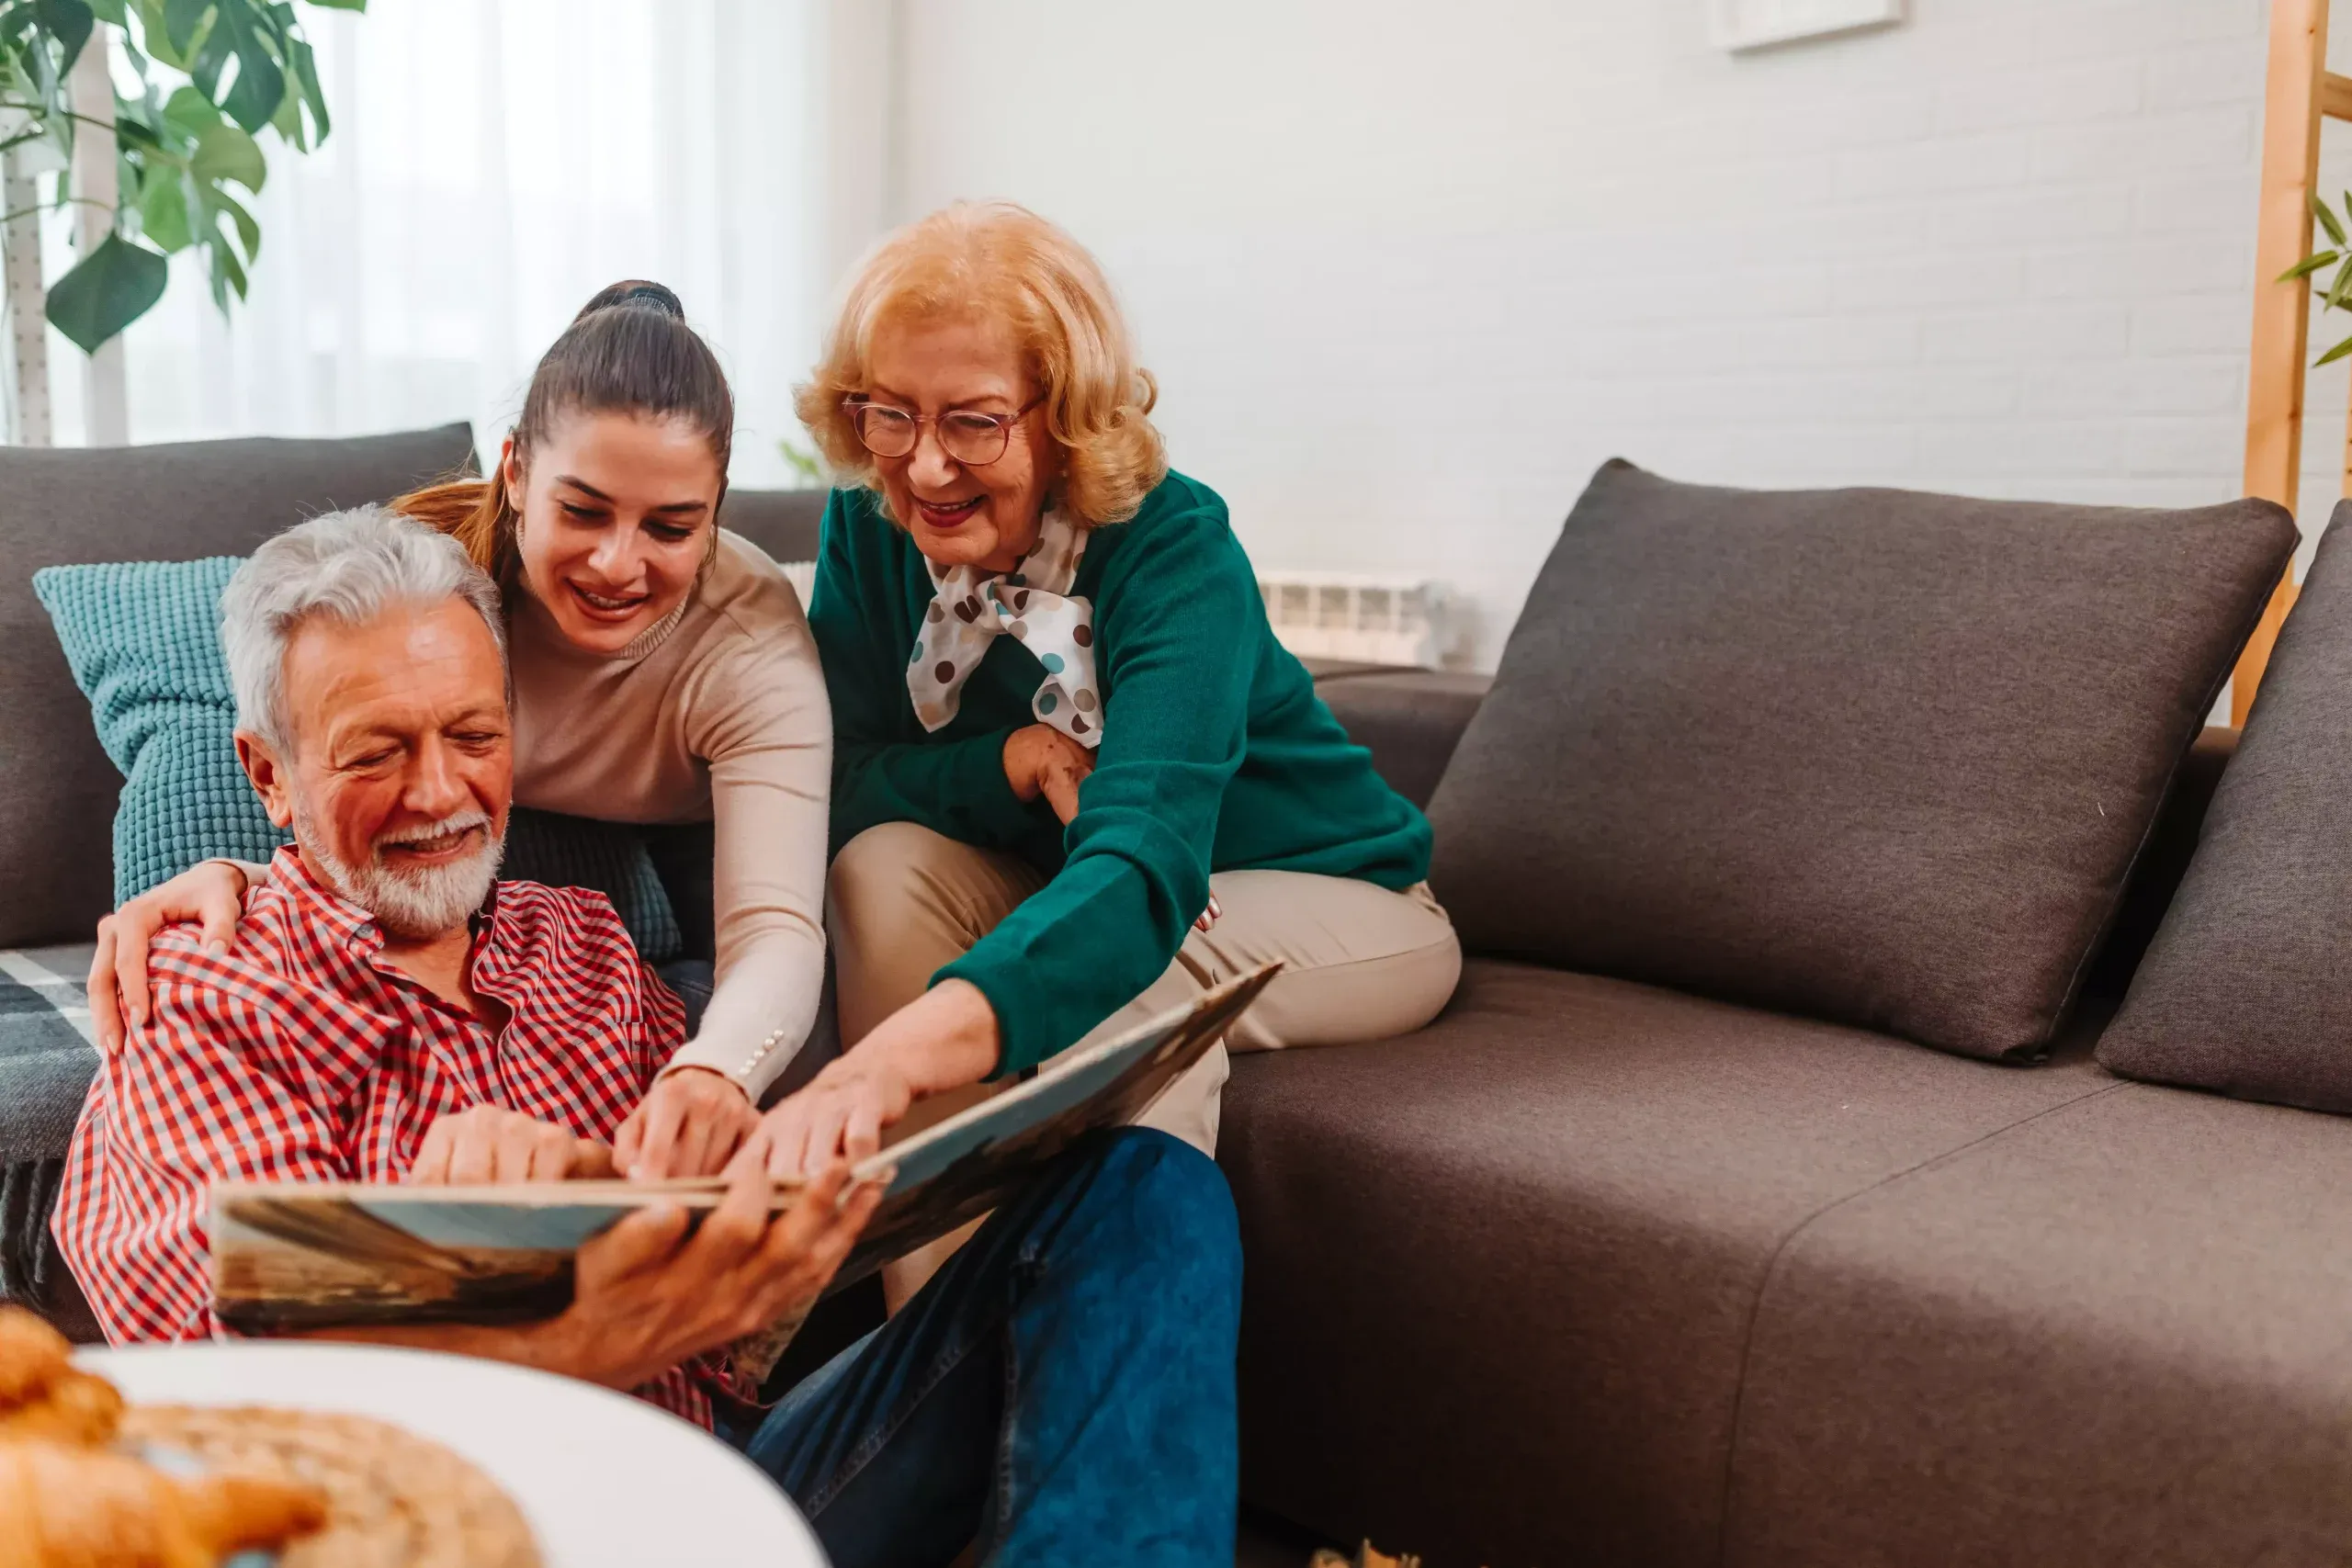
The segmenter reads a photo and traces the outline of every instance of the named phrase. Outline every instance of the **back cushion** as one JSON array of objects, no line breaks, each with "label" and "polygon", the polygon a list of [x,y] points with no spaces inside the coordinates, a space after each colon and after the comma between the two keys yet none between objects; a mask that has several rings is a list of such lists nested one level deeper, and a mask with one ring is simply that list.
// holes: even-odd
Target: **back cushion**
[{"label": "back cushion", "polygon": [[751,541],[777,563],[813,561],[818,556],[821,521],[830,491],[821,488],[789,491],[760,490],[730,487],[721,503],[719,525]]},{"label": "back cushion", "polygon": [[62,449],[0,448],[0,947],[85,939],[110,905],[110,839],[120,777],[97,741],[91,716],[29,582],[39,568],[70,563],[191,559],[247,553],[270,535],[309,515],[380,499],[461,468],[473,456],[469,426],[457,423],[435,430],[339,440],[255,439],[119,448]]},{"label": "back cushion", "polygon": [[2344,973],[2352,946],[2352,502],[2339,503],[2276,648],[2236,755],[2219,784],[2184,881],[2135,976],[2122,1010],[2099,1040],[2098,1060],[2120,1074],[2333,1111],[2352,1111],[2352,992]]},{"label": "back cushion", "polygon": [[125,781],[114,818],[112,901],[119,905],[207,859],[223,857],[266,863],[288,836],[272,825],[234,753],[235,702],[218,632],[221,592],[243,560],[232,556],[189,562],[111,563],[45,568],[34,576],[35,592],[49,611],[78,688],[85,694],[99,743]]},{"label": "back cushion", "polygon": [[2047,1043],[2065,1011],[2174,773],[2293,547],[2297,532],[2282,508],[2252,500],[2180,513],[1996,502],[1886,491],[1758,492],[1678,484],[1614,460],[1596,474],[1538,579],[1497,674],[1433,797],[1434,884],[1472,949],[1667,985],[1870,1027],[1977,1057],[2032,1054]]}]

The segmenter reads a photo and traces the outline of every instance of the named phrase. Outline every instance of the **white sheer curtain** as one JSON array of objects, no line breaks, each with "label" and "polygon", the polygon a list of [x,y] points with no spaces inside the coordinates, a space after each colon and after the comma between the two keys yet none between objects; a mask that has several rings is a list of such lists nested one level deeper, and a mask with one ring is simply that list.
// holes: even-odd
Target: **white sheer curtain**
[{"label": "white sheer curtain", "polygon": [[[874,49],[843,48],[841,9],[827,0],[377,0],[363,17],[304,7],[334,118],[333,136],[309,158],[273,148],[268,186],[256,205],[265,241],[249,299],[220,317],[193,256],[178,257],[166,299],[126,334],[131,440],[145,442],[246,434],[345,434],[469,418],[486,453],[510,423],[535,359],[592,292],[618,277],[649,276],[672,286],[720,353],[739,390],[738,483],[779,483],[786,472],[775,442],[797,432],[788,390],[812,360],[821,304],[845,245],[825,149],[829,124],[867,88],[854,78]],[[79,354],[51,333],[59,441],[80,441]]]}]

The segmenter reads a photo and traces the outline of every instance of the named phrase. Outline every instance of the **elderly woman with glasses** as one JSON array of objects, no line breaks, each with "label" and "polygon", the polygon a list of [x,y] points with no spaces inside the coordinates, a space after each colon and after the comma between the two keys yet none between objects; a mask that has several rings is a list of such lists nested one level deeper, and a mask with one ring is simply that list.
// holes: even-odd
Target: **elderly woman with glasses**
[{"label": "elderly woman with glasses", "polygon": [[[810,615],[836,724],[828,919],[834,940],[843,1055],[766,1118],[775,1170],[812,1170],[839,1150],[854,1156],[1092,1035],[1118,1030],[1271,959],[1286,968],[1228,1041],[1239,1050],[1366,1041],[1416,1030],[1445,1005],[1460,970],[1456,936],[1425,884],[1430,832],[1422,814],[1382,783],[1270,629],[1250,564],[1215,491],[1170,469],[1148,414],[1157,398],[1096,263],[1067,233],[1020,207],[956,204],[887,239],[862,265],[797,410],[844,486],[831,496]],[[1144,1120],[1214,1152],[1223,1050],[1165,1095]]]}]

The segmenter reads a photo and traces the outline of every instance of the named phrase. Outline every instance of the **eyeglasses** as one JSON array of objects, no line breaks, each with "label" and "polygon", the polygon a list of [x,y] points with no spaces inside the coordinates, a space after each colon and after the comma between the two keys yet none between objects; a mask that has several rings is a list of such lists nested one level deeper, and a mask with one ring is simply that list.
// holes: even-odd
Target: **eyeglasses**
[{"label": "eyeglasses", "polygon": [[1009,443],[1012,428],[1044,400],[1036,398],[1010,416],[955,409],[934,416],[915,415],[895,408],[854,397],[842,400],[861,443],[875,456],[893,460],[911,454],[919,443],[922,424],[934,424],[942,448],[952,460],[966,467],[988,466],[1001,457]]}]

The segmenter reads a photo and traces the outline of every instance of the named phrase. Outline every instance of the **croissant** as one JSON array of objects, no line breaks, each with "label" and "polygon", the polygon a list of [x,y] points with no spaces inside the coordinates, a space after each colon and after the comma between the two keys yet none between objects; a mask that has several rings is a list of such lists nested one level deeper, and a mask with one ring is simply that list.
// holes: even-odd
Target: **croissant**
[{"label": "croissant", "polygon": [[40,1396],[54,1381],[69,1371],[72,1347],[62,1335],[40,1317],[18,1306],[0,1306],[0,1410]]},{"label": "croissant", "polygon": [[124,1407],[123,1398],[110,1382],[94,1374],[72,1368],[51,1382],[38,1397],[14,1406],[0,1405],[0,1441],[20,1438],[44,1438],[54,1441],[89,1446],[106,1444],[114,1438]]},{"label": "croissant", "polygon": [[216,1568],[225,1554],[254,1548],[275,1547],[320,1529],[326,1520],[326,1501],[315,1489],[273,1479],[226,1473],[182,1482],[110,1450],[70,1447],[43,1440],[0,1441],[0,1568]]}]

